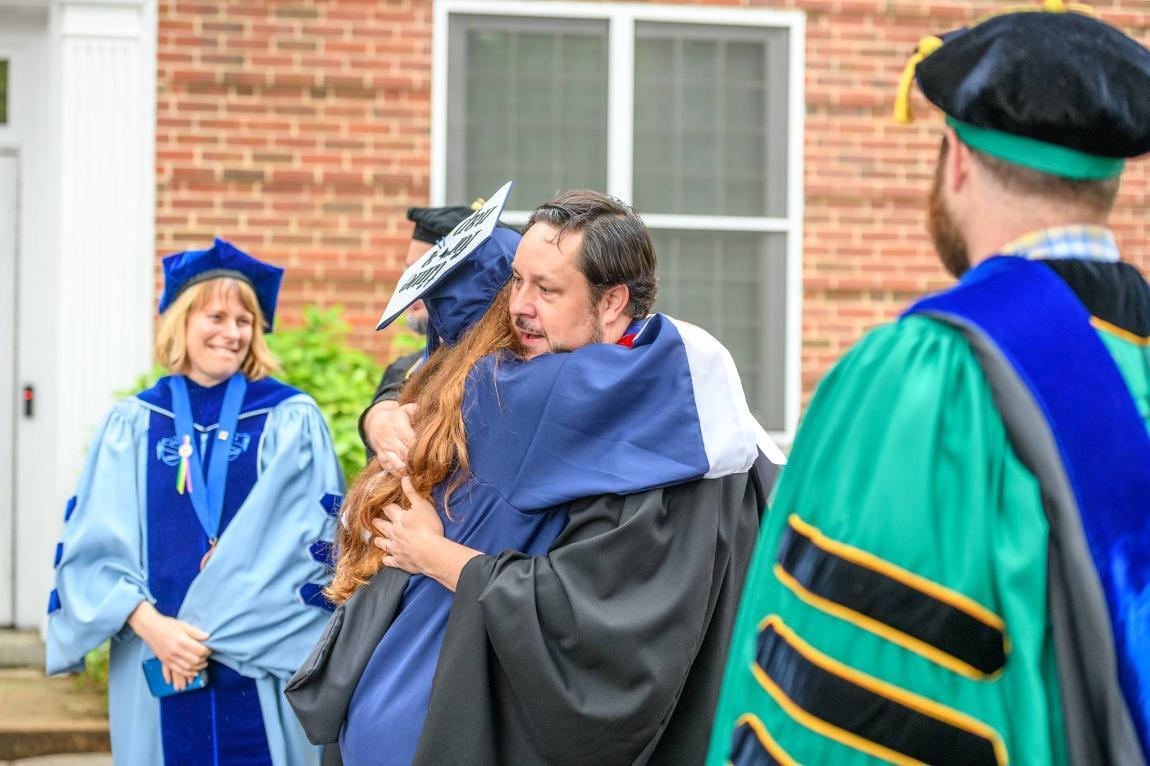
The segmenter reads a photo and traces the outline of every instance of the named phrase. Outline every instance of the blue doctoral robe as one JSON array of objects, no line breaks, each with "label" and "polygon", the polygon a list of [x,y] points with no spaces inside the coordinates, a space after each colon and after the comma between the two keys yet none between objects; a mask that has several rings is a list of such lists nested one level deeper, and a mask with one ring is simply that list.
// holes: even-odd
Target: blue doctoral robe
[{"label": "blue doctoral robe", "polygon": [[[319,749],[309,744],[282,695],[283,688],[320,633],[331,609],[320,593],[330,578],[330,550],[344,483],[328,430],[312,398],[271,378],[249,383],[232,445],[219,542],[202,572],[199,564],[209,544],[188,496],[175,492],[179,457],[167,377],[147,391],[119,403],[104,420],[91,446],[75,496],[67,505],[63,538],[56,551],[56,587],[50,595],[46,669],[52,674],[82,669],[84,654],[110,637],[109,710],[113,756],[119,766],[258,764],[289,766],[319,763]],[[160,699],[151,696],[141,666],[153,654],[125,623],[132,612],[143,601],[210,634],[209,687]],[[205,464],[211,451],[226,383],[208,389],[188,381],[192,412]]]}]

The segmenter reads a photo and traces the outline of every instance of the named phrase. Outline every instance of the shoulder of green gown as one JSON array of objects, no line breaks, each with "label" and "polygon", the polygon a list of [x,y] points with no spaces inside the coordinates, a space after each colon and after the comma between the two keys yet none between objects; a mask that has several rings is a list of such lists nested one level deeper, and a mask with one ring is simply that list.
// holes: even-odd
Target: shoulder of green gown
[{"label": "shoulder of green gown", "polygon": [[804,530],[818,539],[835,542],[926,584],[925,588],[980,604],[979,613],[1001,614],[996,546],[1018,546],[1013,556],[1041,575],[1034,596],[1043,597],[1045,524],[1036,477],[1019,461],[972,347],[958,330],[926,317],[909,317],[873,331],[843,358],[819,389],[803,423],[772,505],[768,546],[780,549],[785,539]]},{"label": "shoulder of green gown", "polygon": [[953,420],[959,417],[954,407],[967,401],[972,409],[982,412],[989,401],[989,388],[972,348],[958,329],[925,316],[912,316],[871,330],[839,360],[819,384],[801,424],[789,463],[793,465],[809,447],[807,442],[824,440],[827,432],[864,427],[868,432],[907,429],[917,431],[924,418],[935,420]]},{"label": "shoulder of green gown", "polygon": [[[870,765],[894,754],[929,762],[908,740],[945,743],[1002,764],[1006,753],[1034,753],[1037,762],[1059,762],[1059,743],[1048,736],[1058,715],[1057,692],[1045,667],[1046,529],[1037,479],[1018,460],[974,351],[959,330],[926,317],[912,316],[869,332],[832,368],[815,393],[779,482],[747,582],[733,663],[760,668],[730,682],[721,723],[730,738],[750,713],[795,761]],[[868,716],[848,716],[832,726],[825,723],[846,698],[867,700]],[[921,714],[913,726],[890,727],[905,702]],[[788,685],[798,670],[823,674],[824,686]]]}]

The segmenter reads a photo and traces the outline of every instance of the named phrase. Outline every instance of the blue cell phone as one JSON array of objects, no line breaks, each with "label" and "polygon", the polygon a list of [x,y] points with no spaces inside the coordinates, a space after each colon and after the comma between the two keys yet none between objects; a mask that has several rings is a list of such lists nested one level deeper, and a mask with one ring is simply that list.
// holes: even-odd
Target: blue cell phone
[{"label": "blue cell phone", "polygon": [[[160,698],[182,693],[174,688],[174,686],[164,681],[161,661],[157,658],[153,658],[142,663],[142,667],[151,693],[155,697]],[[208,684],[209,680],[207,668],[198,674],[182,692],[205,688]]]}]

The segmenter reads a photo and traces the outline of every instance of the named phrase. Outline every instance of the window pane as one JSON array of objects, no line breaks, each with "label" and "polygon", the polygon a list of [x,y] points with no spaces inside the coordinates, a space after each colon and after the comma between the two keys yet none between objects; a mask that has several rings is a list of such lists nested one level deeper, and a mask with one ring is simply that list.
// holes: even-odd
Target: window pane
[{"label": "window pane", "polygon": [[766,430],[784,430],[784,384],[786,293],[786,234],[772,234],[652,230],[658,260],[659,288],[656,310],[701,326],[725,344],[735,360],[751,409]]},{"label": "window pane", "polygon": [[635,61],[634,196],[636,207],[647,212],[667,214],[704,214],[781,217],[786,215],[786,90],[787,42],[785,30],[642,23],[636,25]]},{"label": "window pane", "polygon": [[0,59],[0,125],[6,125],[8,122],[8,94],[9,90],[8,86],[9,78],[9,64],[8,60]]},{"label": "window pane", "polygon": [[507,209],[528,210],[554,196],[557,191],[577,187],[605,188],[607,172],[607,24],[603,21],[452,16],[449,35],[447,191],[449,204],[462,204],[491,193],[510,178],[516,182]]}]

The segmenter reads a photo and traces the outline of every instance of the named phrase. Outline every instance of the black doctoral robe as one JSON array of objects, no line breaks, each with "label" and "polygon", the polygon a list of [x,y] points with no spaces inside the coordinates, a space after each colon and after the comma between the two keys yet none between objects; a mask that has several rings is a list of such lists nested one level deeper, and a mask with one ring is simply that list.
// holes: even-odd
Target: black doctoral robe
[{"label": "black doctoral robe", "polygon": [[730,635],[765,496],[752,474],[738,474],[625,496],[604,496],[572,505],[569,524],[546,557],[528,557],[512,552],[472,559],[460,576],[415,764],[559,764],[702,763],[705,755]]},{"label": "black doctoral robe", "polygon": [[[415,764],[696,764],[704,760],[730,635],[766,495],[755,471],[624,496],[602,496],[571,504],[569,523],[544,558],[512,552],[473,558],[462,571],[437,669],[430,703],[415,760]],[[338,609],[312,655],[288,685],[287,695],[313,743],[335,743],[361,673],[398,608],[407,575],[387,569]]]}]

